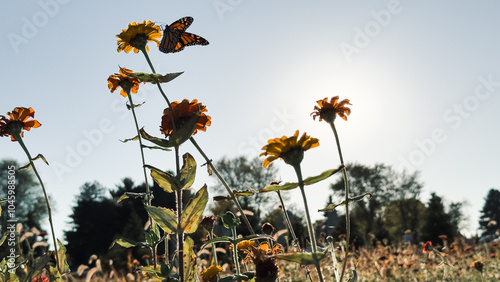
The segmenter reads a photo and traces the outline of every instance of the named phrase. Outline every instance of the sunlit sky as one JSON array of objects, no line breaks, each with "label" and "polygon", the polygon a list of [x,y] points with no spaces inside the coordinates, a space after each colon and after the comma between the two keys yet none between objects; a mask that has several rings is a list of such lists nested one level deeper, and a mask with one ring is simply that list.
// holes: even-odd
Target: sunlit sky
[{"label": "sunlit sky", "polygon": [[[63,239],[75,197],[85,182],[97,180],[106,187],[113,188],[125,177],[131,177],[138,183],[143,181],[139,149],[136,142],[122,144],[119,140],[136,136],[132,116],[125,108],[126,98],[108,91],[106,79],[118,70],[118,65],[142,72],[150,72],[143,54],[117,52],[116,35],[130,23],[148,20],[161,24],[169,24],[186,15],[195,19],[188,31],[203,36],[211,43],[207,46],[190,46],[180,53],[163,54],[150,42],[150,55],[158,73],[185,71],[182,76],[163,86],[171,100],[198,99],[207,107],[213,125],[195,136],[211,159],[243,155],[254,158],[269,138],[291,135],[298,129],[320,139],[320,146],[307,152],[302,166],[305,177],[339,165],[333,134],[326,123],[312,120],[310,116],[316,100],[337,95],[353,104],[349,121],[336,120],[346,162],[356,162],[368,165],[383,163],[412,172],[419,169],[425,186],[421,199],[426,203],[432,191],[450,201],[466,201],[466,234],[474,233],[485,196],[490,188],[500,188],[499,168],[500,70],[500,3],[493,1],[313,1],[254,1],[232,0],[184,1],[100,1],[43,0],[39,1],[9,1],[2,4],[0,29],[2,94],[0,114],[4,114],[18,106],[33,107],[42,126],[25,133],[25,142],[33,155],[41,153],[49,160],[50,166],[37,161],[37,167],[56,204],[55,222],[57,237]],[[146,103],[137,110],[139,122],[149,133],[160,137],[159,128],[165,102],[154,86],[143,85],[133,101]],[[313,220],[323,217],[316,210],[325,206],[331,180],[307,188]],[[146,162],[162,169],[173,169],[175,164],[173,152],[146,151]],[[24,164],[27,160],[19,144],[0,137],[0,159],[13,158]],[[295,181],[293,169],[280,161],[280,178],[284,181]],[[200,169],[194,188],[200,188],[205,182],[212,186],[216,181]],[[200,165],[205,161],[190,143],[181,147],[181,152],[191,152]],[[290,202],[302,207],[299,192],[290,192]]]}]

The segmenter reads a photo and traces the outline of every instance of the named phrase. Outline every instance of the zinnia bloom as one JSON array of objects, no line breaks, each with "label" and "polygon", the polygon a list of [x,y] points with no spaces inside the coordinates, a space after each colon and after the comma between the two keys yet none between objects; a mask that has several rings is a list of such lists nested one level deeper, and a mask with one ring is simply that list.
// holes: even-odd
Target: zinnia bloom
[{"label": "zinnia bloom", "polygon": [[287,164],[293,165],[297,165],[302,161],[304,152],[312,148],[319,146],[319,142],[317,138],[312,138],[305,133],[298,139],[299,131],[297,130],[293,136],[289,137],[284,136],[280,138],[277,138],[268,140],[268,144],[261,149],[265,151],[259,155],[262,156],[270,156],[265,159],[263,163],[263,167],[268,167],[271,162],[281,157]]},{"label": "zinnia bloom", "polygon": [[428,241],[424,244],[423,251],[425,252],[432,251],[433,247],[432,248],[432,243],[429,241]]},{"label": "zinnia bloom", "polygon": [[275,245],[271,250],[267,242],[262,242],[258,248],[253,246],[243,251],[247,254],[247,256],[244,261],[245,263],[253,262],[255,266],[255,277],[256,281],[263,282],[267,282],[276,281],[278,273],[278,268],[276,264],[276,258],[271,256],[275,254],[282,253],[284,248],[279,244]]},{"label": "zinnia bloom", "polygon": [[176,130],[180,129],[186,124],[188,124],[190,119],[195,115],[199,115],[192,135],[196,134],[198,130],[202,131],[206,131],[207,127],[211,125],[211,117],[205,114],[207,110],[205,106],[200,103],[195,99],[190,102],[186,98],[181,102],[173,102],[170,107],[165,109],[162,118],[162,122],[160,128],[161,132],[167,136],[171,136],[174,131],[174,128],[172,122],[172,115],[175,122],[175,126]]},{"label": "zinnia bloom", "polygon": [[118,87],[122,87],[120,93],[123,97],[127,97],[128,93],[133,92],[131,93],[137,94],[139,87],[140,81],[136,78],[127,75],[133,72],[128,69],[124,68],[120,68],[119,74],[115,74],[108,77],[108,87],[113,93]]},{"label": "zinnia bloom", "polygon": [[324,120],[328,122],[333,122],[338,114],[343,120],[347,121],[347,115],[350,115],[351,111],[346,105],[352,105],[348,99],[345,99],[338,103],[339,97],[340,96],[336,96],[331,98],[330,102],[328,102],[328,98],[324,98],[323,100],[318,100],[317,103],[320,106],[314,106],[314,110],[311,114],[314,120],[319,115],[319,121]]},{"label": "zinnia bloom", "polygon": [[200,275],[202,279],[202,281],[209,281],[222,271],[222,267],[221,267],[217,265],[212,265],[206,269],[202,271]]},{"label": "zinnia bloom", "polygon": [[116,36],[118,37],[117,44],[119,45],[117,49],[118,52],[124,51],[128,53],[133,49],[136,54],[141,50],[150,51],[147,45],[148,41],[155,42],[159,47],[159,41],[156,39],[162,36],[160,27],[156,25],[150,21],[144,21],[141,23],[135,23],[129,24],[127,29],[123,29],[121,33]]},{"label": "zinnia bloom", "polygon": [[12,141],[17,141],[15,137],[17,135],[23,136],[23,129],[28,131],[32,128],[37,128],[42,125],[38,121],[33,119],[29,120],[30,118],[34,118],[34,110],[31,108],[17,107],[11,112],[6,113],[10,118],[10,119],[5,116],[0,115],[0,136],[10,136]]},{"label": "zinnia bloom", "polygon": [[41,275],[38,275],[38,276],[34,278],[31,282],[49,282],[49,279],[48,278]]},{"label": "zinnia bloom", "polygon": [[242,241],[237,244],[237,250],[246,250],[254,246],[255,246],[255,241],[249,240],[244,240],[246,241]]}]

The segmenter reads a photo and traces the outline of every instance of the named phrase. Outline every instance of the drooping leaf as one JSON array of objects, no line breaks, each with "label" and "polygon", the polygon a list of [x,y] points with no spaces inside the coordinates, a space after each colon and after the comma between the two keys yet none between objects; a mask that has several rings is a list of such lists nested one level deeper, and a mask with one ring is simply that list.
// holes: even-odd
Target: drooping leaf
[{"label": "drooping leaf", "polygon": [[189,202],[181,216],[180,226],[184,231],[184,233],[190,234],[196,231],[201,220],[202,215],[208,201],[208,194],[207,187],[205,184]]},{"label": "drooping leaf", "polygon": [[139,135],[137,135],[134,137],[122,140],[118,140],[121,141],[119,142],[126,143],[130,141],[135,141],[139,140]]},{"label": "drooping leaf", "polygon": [[159,82],[160,83],[165,83],[170,81],[176,78],[182,74],[184,72],[169,73],[165,75],[157,74],[151,74],[139,72],[133,72],[135,73],[128,74],[128,76],[137,78],[138,79],[142,82],[147,82],[155,84]]},{"label": "drooping leaf", "polygon": [[51,258],[49,254],[44,254],[43,256],[37,257],[33,263],[30,268],[27,276],[29,280],[30,281],[40,274],[41,272],[47,265],[50,262]]},{"label": "drooping leaf", "polygon": [[178,146],[182,144],[189,139],[192,135],[195,129],[201,112],[198,110],[190,117],[186,119],[183,123],[182,127],[178,128],[174,131],[172,133],[169,137],[169,141],[172,146],[178,145],[176,146]]},{"label": "drooping leaf", "polygon": [[175,144],[171,143],[169,140],[165,139],[158,138],[148,134],[142,127],[139,132],[140,132],[141,137],[161,147],[170,148],[170,147],[174,147]]},{"label": "drooping leaf", "polygon": [[310,185],[316,183],[325,179],[331,176],[339,171],[343,169],[343,166],[338,167],[340,168],[327,170],[321,173],[320,175],[306,178],[303,182],[304,182],[304,185]]},{"label": "drooping leaf", "polygon": [[[146,102],[144,101],[143,103],[139,104],[133,104],[133,108],[137,108],[141,106]],[[132,106],[127,103],[126,102],[126,106],[129,111],[132,107]]]},{"label": "drooping leaf", "polygon": [[33,157],[33,161],[34,161],[38,159],[42,159],[47,165],[49,165],[48,161],[46,159],[42,154],[38,154],[34,159]]},{"label": "drooping leaf", "polygon": [[145,207],[149,214],[158,224],[164,231],[170,234],[175,234],[177,231],[177,218],[175,214],[172,210],[161,207],[147,206]]},{"label": "drooping leaf", "polygon": [[176,190],[180,190],[181,184],[176,177],[175,177],[171,174],[149,165],[145,165],[145,167],[150,169],[151,171],[151,175],[155,182],[168,193],[172,193]]},{"label": "drooping leaf", "polygon": [[231,199],[231,197],[229,196],[214,196],[213,199],[215,201],[230,201]]},{"label": "drooping leaf", "polygon": [[153,268],[153,266],[146,266],[141,268],[141,271],[147,274],[148,279],[149,279],[156,282],[168,281],[165,279],[168,277],[163,277],[163,275],[158,271]]},{"label": "drooping leaf", "polygon": [[193,184],[195,180],[196,168],[196,162],[192,156],[188,153],[187,153],[183,155],[183,165],[180,171],[179,180],[181,184],[181,189],[190,188],[192,184]]},{"label": "drooping leaf", "polygon": [[[338,204],[330,204],[326,207],[317,211],[321,212],[329,212],[333,211],[336,207],[343,206],[345,205],[345,200]],[[373,196],[372,195],[371,193],[364,193],[364,194],[350,198],[349,199],[349,204],[358,201],[363,200],[364,197],[368,195],[369,199]]]},{"label": "drooping leaf", "polygon": [[152,150],[155,149],[166,151],[171,151],[171,149],[158,146],[152,146],[142,145],[143,148],[150,149]]},{"label": "drooping leaf", "polygon": [[127,193],[123,193],[125,194],[121,194],[123,195],[121,196],[120,197],[117,201],[117,203],[119,203],[124,200],[129,198],[129,195]]},{"label": "drooping leaf", "polygon": [[189,282],[194,281],[194,276],[196,272],[196,256],[193,250],[194,242],[190,237],[186,237],[185,241],[184,242],[183,249],[184,255],[183,253],[184,280],[185,282]]},{"label": "drooping leaf", "polygon": [[19,168],[18,171],[20,171],[31,168],[31,163],[28,163],[28,164]]},{"label": "drooping leaf", "polygon": [[[293,262],[298,263],[302,265],[308,265],[316,263],[312,253],[293,253],[291,254],[278,254],[273,256],[277,258],[278,259]],[[320,262],[319,261],[326,257],[326,254],[321,252],[317,252],[316,255],[316,261]]]},{"label": "drooping leaf", "polygon": [[232,242],[232,239],[230,237],[226,236],[220,236],[222,237],[217,237],[210,240],[204,243],[201,247],[201,249],[203,249],[207,246],[211,245],[212,243],[225,242]]}]

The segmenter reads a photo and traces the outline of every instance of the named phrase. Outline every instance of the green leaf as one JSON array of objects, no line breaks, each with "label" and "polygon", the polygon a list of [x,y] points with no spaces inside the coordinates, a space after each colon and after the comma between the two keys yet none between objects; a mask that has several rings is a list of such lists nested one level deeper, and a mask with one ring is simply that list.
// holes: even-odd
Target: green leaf
[{"label": "green leaf", "polygon": [[185,241],[184,242],[183,249],[184,255],[183,253],[184,281],[186,282],[190,281],[188,282],[194,281],[194,276],[196,273],[196,256],[193,250],[194,242],[190,237],[186,237]]},{"label": "green leaf", "polygon": [[248,190],[241,191],[233,190],[233,194],[237,197],[248,197],[252,196],[258,192],[252,189],[246,189]]},{"label": "green leaf", "polygon": [[113,241],[109,248],[111,249],[115,244],[125,248],[129,248],[137,246],[139,246],[144,247],[148,245],[144,242],[139,242],[123,238],[120,238]]},{"label": "green leaf", "polygon": [[153,266],[145,266],[147,267],[143,267],[139,270],[148,274],[150,280],[157,282],[167,281],[168,280],[164,279],[168,277],[163,277],[163,275],[161,275],[161,273],[154,269]]},{"label": "green leaf", "polygon": [[[44,254],[43,256],[37,257],[31,266],[27,275],[28,281],[30,281],[40,274],[41,272],[47,265],[50,262],[51,258],[49,254]],[[7,280],[10,281],[12,280]]]},{"label": "green leaf", "polygon": [[283,190],[282,191],[294,189],[298,187],[298,183],[290,183],[288,182],[282,185],[271,185],[261,190],[261,192],[279,191]]},{"label": "green leaf", "polygon": [[204,211],[208,201],[208,194],[207,187],[205,184],[189,202],[186,207],[181,216],[180,226],[184,231],[184,233],[190,234],[196,231],[201,220],[202,215]]},{"label": "green leaf", "polygon": [[[143,103],[139,104],[134,104],[133,103],[133,108],[137,108],[141,106],[146,102],[144,101]],[[127,103],[126,102],[126,106],[129,111],[132,107],[132,106],[131,106]]]},{"label": "green leaf", "polygon": [[181,189],[190,188],[192,184],[193,184],[195,180],[196,168],[196,162],[192,156],[188,153],[187,153],[183,155],[183,165],[181,170],[180,171],[179,180],[181,184]]},{"label": "green leaf", "polygon": [[189,139],[192,135],[195,129],[201,112],[199,110],[195,112],[194,112],[192,116],[185,120],[180,128],[178,128],[174,131],[172,133],[169,138],[170,143],[178,146],[182,144]]},{"label": "green leaf", "polygon": [[324,171],[324,172],[317,176],[311,177],[304,179],[304,185],[310,185],[316,183],[325,179],[331,176],[344,168],[341,165],[340,167],[336,169],[332,169]]},{"label": "green leaf", "polygon": [[23,171],[21,170],[29,169],[31,167],[31,163],[28,163],[28,164],[19,168],[18,171]]},{"label": "green leaf", "polygon": [[137,136],[123,140],[119,140],[120,142],[125,143],[129,142],[130,141],[135,141],[139,140],[139,135],[137,135]]},{"label": "green leaf", "polygon": [[145,207],[149,214],[158,224],[164,231],[170,234],[174,234],[177,233],[177,218],[175,214],[172,210],[161,207],[147,206],[145,206]]},{"label": "green leaf", "polygon": [[0,246],[4,243],[6,239],[10,232],[11,231],[6,231],[0,240]]},{"label": "green leaf", "polygon": [[278,259],[293,262],[298,263],[302,265],[307,265],[314,264],[316,260],[317,261],[319,262],[321,260],[326,257],[326,254],[321,252],[317,252],[316,255],[316,259],[314,259],[313,254],[309,253],[299,253],[287,254],[283,254],[273,255]]},{"label": "green leaf", "polygon": [[38,159],[42,159],[47,165],[49,165],[48,161],[46,159],[42,154],[38,154],[35,158],[32,159],[33,161]]},{"label": "green leaf", "polygon": [[[316,176],[306,178],[303,182],[304,182],[304,185],[311,185],[323,180],[331,176],[345,167],[343,166],[338,167],[340,168],[327,170]],[[279,191],[283,190],[289,190],[297,188],[299,186],[297,182],[290,183],[288,182],[282,185],[271,185],[261,190],[261,192]]]},{"label": "green leaf", "polygon": [[[321,212],[329,212],[333,211],[336,207],[345,205],[345,200],[338,204],[330,204],[326,207],[317,211]],[[349,203],[353,203],[354,202],[363,200],[364,197],[367,196],[371,199],[372,195],[371,193],[364,193],[364,194],[350,198],[349,199]]]},{"label": "green leaf", "polygon": [[234,227],[235,227],[240,224],[240,220],[230,211],[225,211],[227,212],[223,215],[221,217],[223,224],[226,228],[231,229]]},{"label": "green leaf", "polygon": [[155,74],[151,74],[139,72],[133,72],[135,73],[128,74],[128,76],[137,78],[138,79],[142,82],[147,82],[155,84],[159,82],[160,83],[165,83],[170,81],[176,78],[182,74],[184,72],[171,73],[165,74],[167,75]]},{"label": "green leaf", "polygon": [[139,132],[140,132],[141,137],[161,147],[168,148],[176,146],[168,140],[159,138],[149,135],[142,127]]},{"label": "green leaf", "polygon": [[145,167],[150,169],[151,171],[151,175],[155,182],[162,188],[167,192],[171,193],[175,190],[179,190],[181,186],[181,183],[172,174],[168,173],[149,165],[145,165]]},{"label": "green leaf", "polygon": [[62,274],[68,273],[70,271],[69,266],[66,259],[66,249],[64,245],[57,239],[57,242],[59,246],[58,252],[59,266],[60,271],[61,269]]},{"label": "green leaf", "polygon": [[117,203],[119,203],[124,200],[129,198],[129,195],[126,193],[125,193],[121,196],[120,197],[117,201]]},{"label": "green leaf", "polygon": [[157,149],[165,151],[171,151],[171,149],[166,148],[158,146],[152,146],[142,145],[143,148],[149,149],[154,150],[152,149]]}]

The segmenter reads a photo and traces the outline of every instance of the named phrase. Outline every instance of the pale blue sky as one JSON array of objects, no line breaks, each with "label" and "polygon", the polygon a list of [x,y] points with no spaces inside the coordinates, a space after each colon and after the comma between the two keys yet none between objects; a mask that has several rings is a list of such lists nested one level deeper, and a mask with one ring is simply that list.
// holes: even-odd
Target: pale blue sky
[{"label": "pale blue sky", "polygon": [[[213,125],[196,136],[198,141],[212,159],[243,154],[254,158],[268,139],[292,134],[298,129],[320,139],[320,146],[307,152],[303,165],[305,176],[338,166],[338,158],[331,131],[326,124],[313,121],[310,116],[316,100],[337,95],[352,100],[352,112],[348,122],[338,119],[337,124],[346,161],[370,165],[379,162],[403,169],[419,170],[426,187],[421,199],[426,202],[431,191],[451,201],[467,201],[466,213],[470,217],[468,232],[475,232],[479,213],[488,190],[493,187],[500,188],[498,144],[500,140],[498,127],[500,100],[500,32],[499,3],[495,1],[337,1],[247,1],[240,0],[192,1],[101,1],[42,0],[38,1],[12,1],[4,3],[1,13],[1,75],[4,88],[0,105],[0,115],[18,106],[33,107],[42,126],[25,134],[25,142],[33,154],[43,153],[52,166],[37,165],[49,191],[58,204],[55,219],[57,237],[62,238],[75,197],[84,182],[96,180],[111,188],[128,175],[138,182],[143,181],[138,145],[132,142],[124,145],[117,140],[135,136],[132,117],[124,108],[126,99],[107,89],[106,77],[118,71],[118,65],[142,72],[150,72],[142,54],[116,52],[116,35],[132,21],[150,20],[161,24],[170,23],[184,16],[192,16],[195,20],[188,31],[202,36],[211,42],[209,46],[192,46],[177,54],[162,54],[150,43],[150,55],[159,73],[186,71],[183,75],[164,87],[171,100],[198,99],[207,107]],[[137,112],[140,124],[151,134],[160,135],[158,130],[165,102],[154,87],[141,85],[140,94],[133,97],[136,102],[147,101]],[[328,181],[308,189],[313,219],[322,217],[315,209],[324,207],[328,192]],[[14,158],[25,164],[26,159],[19,145],[1,137],[0,158]],[[173,154],[147,151],[147,163],[163,169],[173,169]],[[281,164],[281,180],[295,181],[292,168]],[[195,187],[215,182],[200,170]],[[200,165],[202,157],[188,144],[181,149],[192,153]],[[302,207],[298,193],[292,193],[292,200]]]}]

